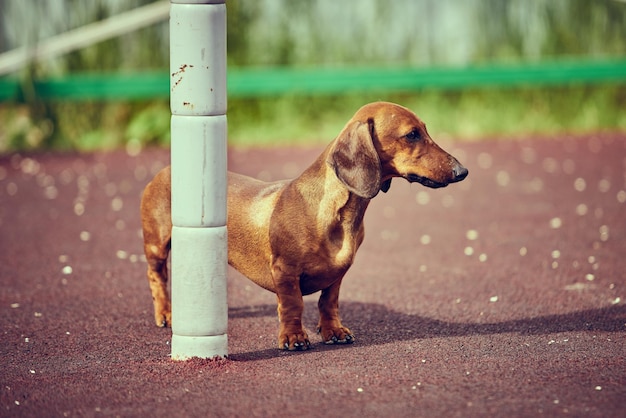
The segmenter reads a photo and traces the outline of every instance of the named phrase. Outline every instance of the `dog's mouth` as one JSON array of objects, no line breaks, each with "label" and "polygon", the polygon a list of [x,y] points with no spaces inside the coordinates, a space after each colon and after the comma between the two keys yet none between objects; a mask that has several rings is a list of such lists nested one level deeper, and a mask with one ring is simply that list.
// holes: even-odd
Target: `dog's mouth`
[{"label": "dog's mouth", "polygon": [[440,188],[445,187],[449,184],[435,181],[431,179],[411,173],[405,176],[406,180],[412,183],[417,182],[427,187],[432,188]]}]

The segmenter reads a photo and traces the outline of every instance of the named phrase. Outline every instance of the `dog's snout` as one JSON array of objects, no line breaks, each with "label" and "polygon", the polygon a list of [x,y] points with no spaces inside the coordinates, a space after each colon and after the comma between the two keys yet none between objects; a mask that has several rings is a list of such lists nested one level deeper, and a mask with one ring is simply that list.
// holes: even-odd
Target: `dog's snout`
[{"label": "dog's snout", "polygon": [[457,182],[462,180],[466,178],[468,174],[468,169],[461,165],[460,163],[456,162],[455,166],[453,168],[454,181]]}]

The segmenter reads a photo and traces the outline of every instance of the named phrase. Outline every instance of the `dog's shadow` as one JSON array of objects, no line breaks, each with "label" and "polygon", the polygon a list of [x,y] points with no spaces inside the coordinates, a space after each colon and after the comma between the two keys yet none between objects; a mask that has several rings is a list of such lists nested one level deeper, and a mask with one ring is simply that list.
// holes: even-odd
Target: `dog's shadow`
[{"label": "dog's shadow", "polygon": [[[618,305],[569,313],[490,323],[471,323],[449,322],[421,316],[399,313],[379,304],[344,301],[341,306],[346,323],[357,336],[356,344],[360,346],[382,345],[395,342],[440,337],[456,337],[512,333],[522,335],[537,335],[567,332],[588,331],[623,332],[626,321],[626,305]],[[262,305],[229,309],[229,318],[276,317],[276,305]],[[234,361],[253,361],[273,358],[289,354],[272,347],[256,351],[234,353],[229,356]],[[317,305],[309,301],[305,306],[304,320],[307,325],[316,323]],[[333,350],[351,347],[351,345],[327,345],[316,343],[313,350]]]}]

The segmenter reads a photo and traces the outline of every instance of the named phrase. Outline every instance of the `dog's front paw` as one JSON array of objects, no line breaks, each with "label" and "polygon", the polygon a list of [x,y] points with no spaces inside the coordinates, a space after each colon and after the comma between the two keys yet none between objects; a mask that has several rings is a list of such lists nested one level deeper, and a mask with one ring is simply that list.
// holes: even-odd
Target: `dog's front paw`
[{"label": "dog's front paw", "polygon": [[353,333],[347,328],[342,326],[334,327],[329,327],[319,326],[318,330],[325,344],[350,344],[355,342],[355,337]]},{"label": "dog's front paw", "polygon": [[297,351],[303,351],[309,349],[311,345],[306,331],[302,330],[301,332],[295,333],[280,333],[278,341],[278,348],[282,350]]}]

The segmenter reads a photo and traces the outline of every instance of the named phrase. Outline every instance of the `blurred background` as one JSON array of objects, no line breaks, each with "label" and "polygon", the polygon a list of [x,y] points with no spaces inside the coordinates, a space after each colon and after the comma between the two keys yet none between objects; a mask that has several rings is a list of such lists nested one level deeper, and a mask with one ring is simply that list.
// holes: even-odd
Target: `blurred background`
[{"label": "blurred background", "polygon": [[[232,146],[315,144],[330,142],[360,105],[376,100],[394,101],[412,108],[428,124],[432,137],[465,140],[626,130],[626,1],[616,0],[228,0],[229,140]],[[168,1],[126,0],[0,0],[0,153],[32,149],[99,150],[169,144],[169,56]],[[84,47],[37,60],[29,59],[11,68],[9,55],[44,47],[64,34],[97,22],[107,22],[124,26],[119,34],[93,41],[83,36]],[[138,17],[126,25],[122,19],[134,10]]]}]

